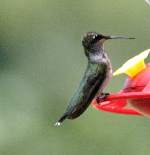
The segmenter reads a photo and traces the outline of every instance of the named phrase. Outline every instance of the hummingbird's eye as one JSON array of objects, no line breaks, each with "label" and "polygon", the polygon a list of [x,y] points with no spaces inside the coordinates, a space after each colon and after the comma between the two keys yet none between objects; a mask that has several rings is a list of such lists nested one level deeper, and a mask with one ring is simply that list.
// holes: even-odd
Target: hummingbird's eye
[{"label": "hummingbird's eye", "polygon": [[98,35],[93,35],[91,43],[93,43],[91,44],[95,43],[101,39],[101,36],[97,34]]},{"label": "hummingbird's eye", "polygon": [[96,35],[94,35],[93,38],[94,39],[98,36]]}]

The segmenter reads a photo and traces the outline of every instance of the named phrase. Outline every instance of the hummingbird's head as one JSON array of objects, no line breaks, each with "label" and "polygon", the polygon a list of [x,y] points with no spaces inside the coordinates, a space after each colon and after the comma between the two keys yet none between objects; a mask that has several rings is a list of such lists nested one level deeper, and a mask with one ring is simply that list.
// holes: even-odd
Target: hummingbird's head
[{"label": "hummingbird's head", "polygon": [[104,35],[94,32],[88,32],[83,36],[82,43],[82,44],[85,50],[87,56],[90,52],[91,54],[97,51],[102,51],[104,50],[100,50],[98,49],[103,49],[103,45],[106,40],[111,39],[134,39],[136,38],[132,38],[123,36],[108,36]]},{"label": "hummingbird's head", "polygon": [[89,32],[84,35],[82,40],[82,44],[84,48],[89,50],[93,48],[96,44],[103,45],[104,41],[111,38],[108,37],[110,36],[105,36],[101,34],[94,32]]}]

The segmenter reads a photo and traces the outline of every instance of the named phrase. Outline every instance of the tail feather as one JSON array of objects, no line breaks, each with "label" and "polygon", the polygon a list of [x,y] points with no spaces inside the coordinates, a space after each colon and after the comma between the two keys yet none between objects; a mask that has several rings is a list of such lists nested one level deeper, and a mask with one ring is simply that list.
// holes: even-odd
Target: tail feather
[{"label": "tail feather", "polygon": [[66,114],[65,114],[53,125],[56,126],[60,126],[65,119],[66,119],[68,115]]}]

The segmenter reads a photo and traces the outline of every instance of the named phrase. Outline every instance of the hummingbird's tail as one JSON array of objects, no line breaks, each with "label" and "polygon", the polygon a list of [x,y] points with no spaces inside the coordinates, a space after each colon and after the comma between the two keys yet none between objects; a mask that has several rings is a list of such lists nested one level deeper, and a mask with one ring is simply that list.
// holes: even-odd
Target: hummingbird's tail
[{"label": "hummingbird's tail", "polygon": [[56,126],[60,126],[65,119],[66,119],[68,115],[66,114],[65,114],[53,125]]}]

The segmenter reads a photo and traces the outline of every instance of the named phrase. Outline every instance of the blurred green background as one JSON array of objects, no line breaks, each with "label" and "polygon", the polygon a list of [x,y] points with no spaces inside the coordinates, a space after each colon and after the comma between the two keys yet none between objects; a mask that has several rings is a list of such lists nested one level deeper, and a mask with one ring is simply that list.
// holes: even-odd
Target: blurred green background
[{"label": "blurred green background", "polygon": [[[86,60],[81,43],[81,36],[88,31],[96,31],[104,34],[119,35],[124,35],[138,38],[135,40],[116,40],[108,41],[105,46],[113,65],[114,70],[129,58],[150,47],[150,7],[142,0],[85,0],[74,1],[68,0],[0,0],[0,155],[75,155],[80,154],[93,155],[148,155],[150,151],[150,119],[141,117],[117,115],[98,111],[90,107],[81,117],[73,121],[65,121],[63,125],[59,128],[52,126],[55,122],[64,111],[66,107],[68,99],[73,93],[79,82],[86,65]],[[112,80],[105,91],[118,91],[122,86],[125,76],[119,76]]]}]

